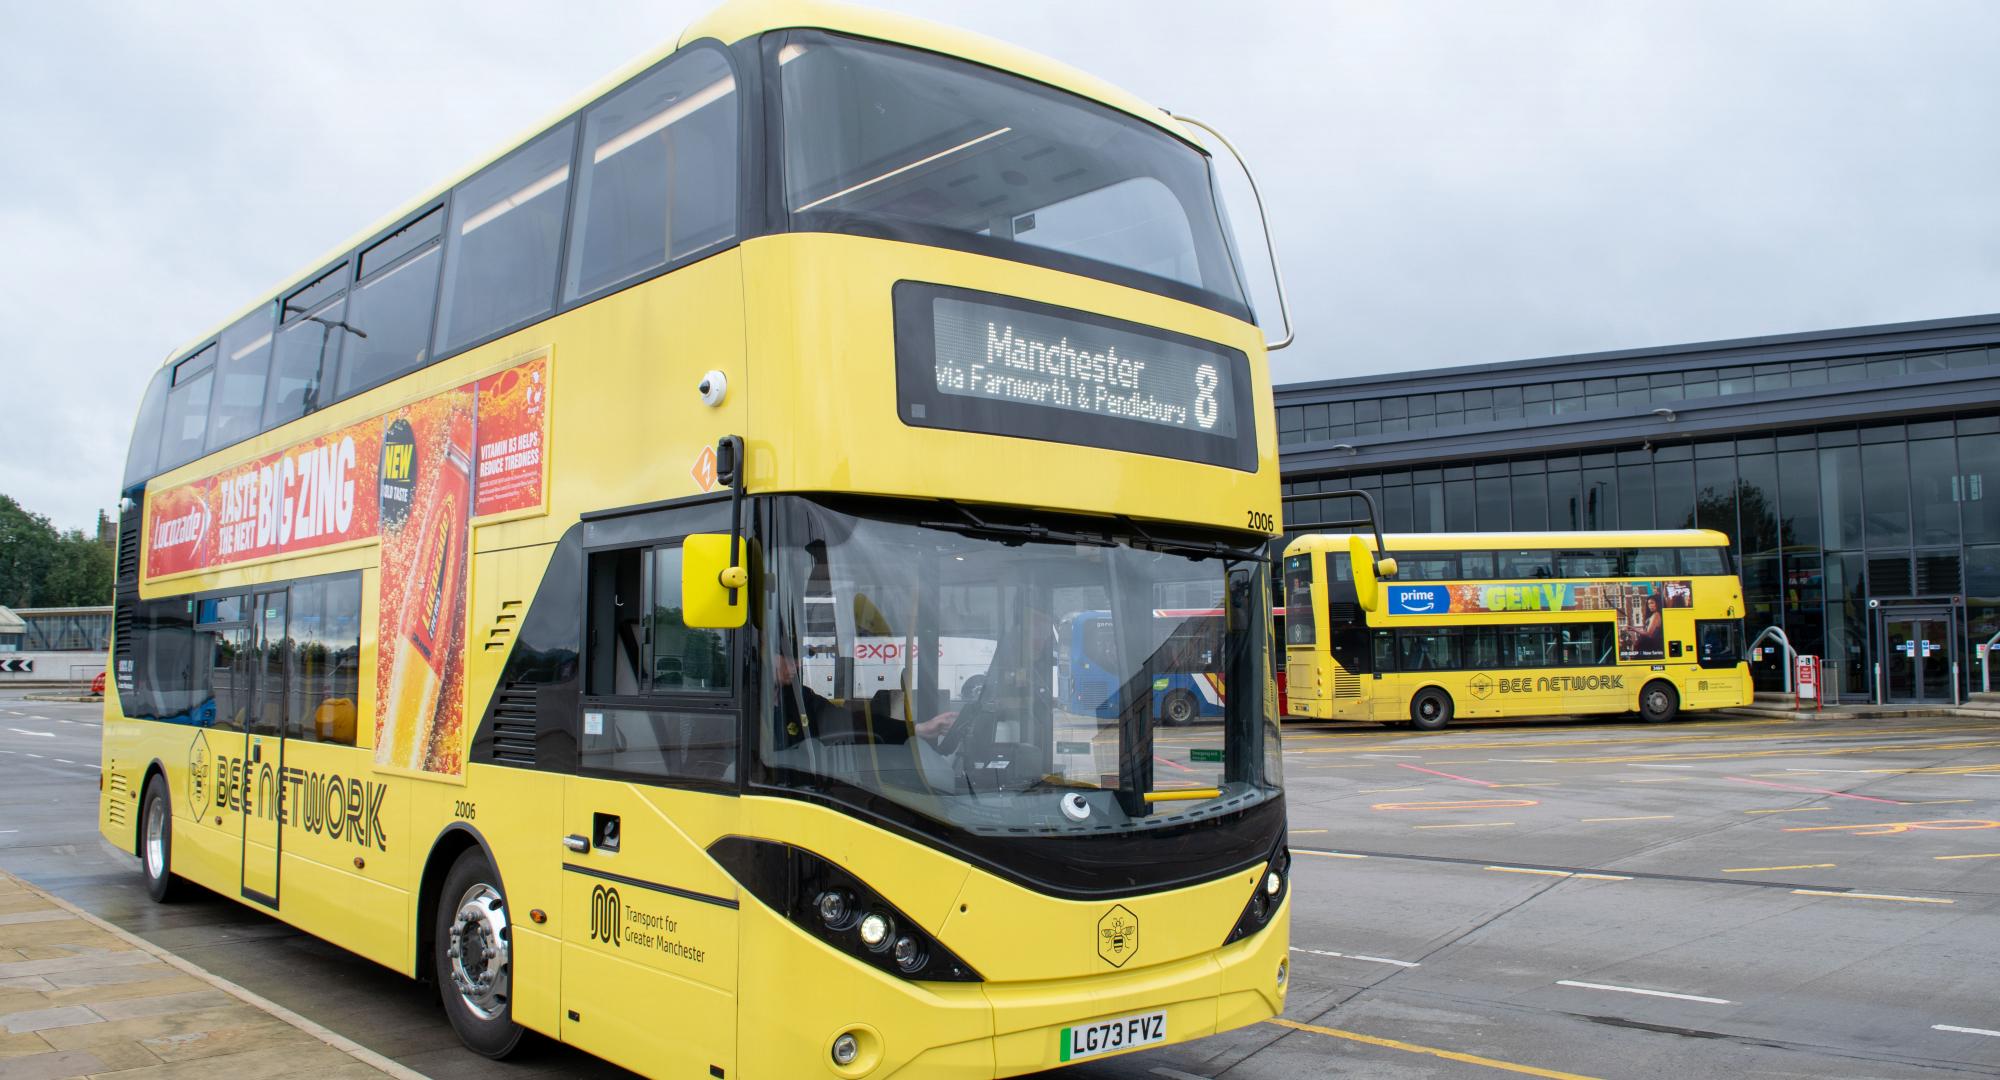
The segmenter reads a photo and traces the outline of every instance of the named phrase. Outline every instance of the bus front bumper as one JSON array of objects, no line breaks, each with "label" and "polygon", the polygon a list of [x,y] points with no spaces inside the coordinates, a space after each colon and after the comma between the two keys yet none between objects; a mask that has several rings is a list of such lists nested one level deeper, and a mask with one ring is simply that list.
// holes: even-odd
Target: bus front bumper
[{"label": "bus front bumper", "polygon": [[993,1037],[937,1047],[919,1053],[891,1075],[898,1077],[1008,1077],[1054,1068],[1073,1061],[1115,1056],[1132,1050],[1065,1056],[1064,1031],[1100,1022],[1165,1012],[1163,1038],[1136,1050],[1183,1043],[1263,1021],[1282,1012],[1289,982],[1289,895],[1275,918],[1258,934],[1209,954],[1129,972],[1034,983],[982,984],[982,990],[992,1009]]}]

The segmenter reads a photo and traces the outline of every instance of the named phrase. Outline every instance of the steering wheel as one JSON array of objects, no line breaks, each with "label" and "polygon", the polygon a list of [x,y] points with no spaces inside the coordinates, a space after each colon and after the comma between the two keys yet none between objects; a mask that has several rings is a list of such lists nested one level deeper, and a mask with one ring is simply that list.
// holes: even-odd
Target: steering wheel
[{"label": "steering wheel", "polygon": [[982,693],[981,697],[969,702],[960,709],[957,718],[952,725],[938,740],[937,747],[939,752],[948,756],[957,754],[976,728],[983,729],[984,741],[990,741],[991,730],[997,725],[997,711],[986,703]]}]

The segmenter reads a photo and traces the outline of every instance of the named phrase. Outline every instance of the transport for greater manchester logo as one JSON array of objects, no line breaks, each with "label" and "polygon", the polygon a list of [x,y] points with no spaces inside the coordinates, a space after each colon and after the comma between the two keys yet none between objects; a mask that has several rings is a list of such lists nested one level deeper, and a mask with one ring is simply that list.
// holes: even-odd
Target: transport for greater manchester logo
[{"label": "transport for greater manchester logo", "polygon": [[1136,952],[1139,945],[1137,917],[1122,905],[1116,905],[1100,919],[1097,925],[1098,952],[1105,961],[1115,967],[1122,967]]}]

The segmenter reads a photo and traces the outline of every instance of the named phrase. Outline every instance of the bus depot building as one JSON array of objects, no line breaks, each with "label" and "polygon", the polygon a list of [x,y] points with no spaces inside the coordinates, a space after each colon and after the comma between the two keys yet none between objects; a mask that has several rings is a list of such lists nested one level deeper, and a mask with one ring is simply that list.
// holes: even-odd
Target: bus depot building
[{"label": "bus depot building", "polygon": [[[1374,494],[1387,533],[1704,528],[1728,534],[1745,591],[1747,639],[1777,625],[1800,654],[1821,656],[1828,701],[1953,705],[1981,688],[1981,648],[2000,631],[2000,314],[1279,385],[1275,394],[1285,494],[1360,489]],[[1287,502],[1286,526],[1360,517],[1348,499]],[[1783,653],[1769,646],[1751,661],[1759,691],[1784,688]]]}]

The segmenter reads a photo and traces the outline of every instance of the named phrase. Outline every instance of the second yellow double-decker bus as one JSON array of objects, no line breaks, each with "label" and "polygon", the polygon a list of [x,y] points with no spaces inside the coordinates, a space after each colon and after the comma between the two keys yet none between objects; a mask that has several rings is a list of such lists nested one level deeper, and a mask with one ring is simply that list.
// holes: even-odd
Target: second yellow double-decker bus
[{"label": "second yellow double-decker bus", "polygon": [[[144,396],[125,479],[100,829],[139,861],[156,897],[192,881],[435,986],[462,1039],[496,1057],[534,1030],[653,1076],[724,1078],[996,1077],[1207,1035],[1273,1016],[1287,988],[1288,863],[1266,586],[1279,494],[1266,352],[1197,132],[1137,99],[1047,60],[942,27],[824,4],[729,5],[479,168],[417,200],[171,355]],[[1225,688],[1213,725],[1168,729],[1152,692],[1199,629]],[[1077,673],[1062,634],[1087,615],[1100,693],[1079,709],[1061,690]]]},{"label": "second yellow double-decker bus", "polygon": [[1724,534],[1702,530],[1388,535],[1382,540],[1394,574],[1376,580],[1377,546],[1374,537],[1313,533],[1290,542],[1283,561],[1289,718],[1372,721],[1436,730],[1457,719],[1638,712],[1647,722],[1667,722],[1684,711],[1748,705],[1753,690],[1742,652],[1743,597]]}]

